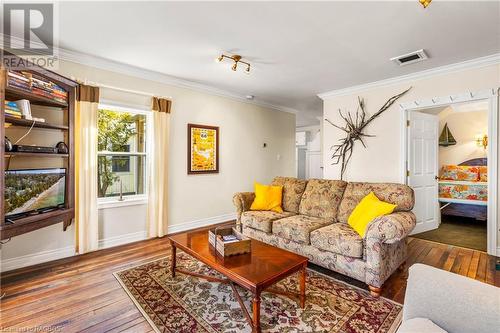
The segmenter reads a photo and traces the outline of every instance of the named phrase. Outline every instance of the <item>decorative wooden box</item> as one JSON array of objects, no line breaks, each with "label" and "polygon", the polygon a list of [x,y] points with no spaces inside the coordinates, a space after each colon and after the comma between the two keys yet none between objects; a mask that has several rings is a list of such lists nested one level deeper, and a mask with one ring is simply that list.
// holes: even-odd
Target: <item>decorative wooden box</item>
[{"label": "decorative wooden box", "polygon": [[[240,254],[251,253],[251,240],[247,237],[243,235],[232,226],[227,226],[225,227],[219,227],[209,230],[209,241],[210,245],[214,247],[217,253],[223,256],[230,256]],[[239,240],[232,242],[224,242],[222,236],[233,235]]]}]

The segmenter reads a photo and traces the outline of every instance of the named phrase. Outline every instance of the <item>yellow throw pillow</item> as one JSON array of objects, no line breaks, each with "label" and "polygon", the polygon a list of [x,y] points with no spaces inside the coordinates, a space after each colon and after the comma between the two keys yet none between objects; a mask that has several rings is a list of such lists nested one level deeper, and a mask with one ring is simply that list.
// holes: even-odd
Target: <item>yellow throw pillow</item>
[{"label": "yellow throw pillow", "polygon": [[282,203],[282,194],[283,186],[277,186],[265,185],[254,182],[255,190],[255,198],[249,210],[261,210],[268,211],[266,210],[282,213],[283,211],[281,207]]},{"label": "yellow throw pillow", "polygon": [[364,237],[366,232],[367,227],[370,222],[377,217],[388,214],[392,213],[396,207],[396,205],[381,201],[377,198],[373,192],[371,192],[363,198],[355,208],[350,215],[348,219],[348,224],[362,237]]}]

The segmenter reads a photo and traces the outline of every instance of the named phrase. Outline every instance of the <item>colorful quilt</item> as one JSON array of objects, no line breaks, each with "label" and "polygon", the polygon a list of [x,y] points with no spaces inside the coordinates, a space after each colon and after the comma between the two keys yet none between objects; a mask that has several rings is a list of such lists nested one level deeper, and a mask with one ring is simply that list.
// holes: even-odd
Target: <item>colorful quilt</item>
[{"label": "colorful quilt", "polygon": [[469,200],[487,201],[487,183],[481,182],[452,181],[439,181],[439,198]]},{"label": "colorful quilt", "polygon": [[439,198],[446,199],[450,202],[454,199],[459,200],[470,200],[486,202],[487,200],[487,166],[468,166],[444,165],[441,170],[439,185]]},{"label": "colorful quilt", "polygon": [[479,181],[482,182],[486,182],[488,181],[487,170],[487,166],[479,166]]},{"label": "colorful quilt", "polygon": [[480,177],[480,171],[478,166],[466,166],[448,165],[444,165],[441,170],[440,180],[445,180],[469,181],[479,181]]}]

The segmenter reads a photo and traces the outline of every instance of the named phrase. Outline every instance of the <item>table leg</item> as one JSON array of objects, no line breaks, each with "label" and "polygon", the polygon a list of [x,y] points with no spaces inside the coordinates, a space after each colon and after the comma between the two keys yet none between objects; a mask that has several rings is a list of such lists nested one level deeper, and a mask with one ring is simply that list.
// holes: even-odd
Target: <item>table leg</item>
[{"label": "table leg", "polygon": [[300,305],[303,310],[305,306],[306,294],[306,277],[307,271],[306,273],[307,264],[305,264],[300,272],[299,282],[300,284],[299,289],[300,287]]},{"label": "table leg", "polygon": [[252,333],[261,333],[260,320],[260,308],[261,302],[260,291],[257,291],[254,296],[253,300],[252,301],[252,312],[253,310],[252,317]]},{"label": "table leg", "polygon": [[170,269],[171,271],[172,277],[175,277],[176,263],[176,248],[173,242],[171,244],[171,265]]}]

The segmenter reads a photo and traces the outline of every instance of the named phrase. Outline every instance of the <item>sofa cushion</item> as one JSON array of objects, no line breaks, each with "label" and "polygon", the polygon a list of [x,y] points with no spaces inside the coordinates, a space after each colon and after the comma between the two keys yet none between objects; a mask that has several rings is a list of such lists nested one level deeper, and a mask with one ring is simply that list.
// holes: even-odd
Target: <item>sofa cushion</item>
[{"label": "sofa cushion", "polygon": [[255,193],[255,198],[251,206],[250,205],[250,210],[257,211],[273,211],[279,213],[283,212],[282,205],[282,198],[283,186],[278,186],[266,185],[256,182],[254,183]]},{"label": "sofa cushion", "polygon": [[398,329],[396,333],[424,333],[422,332],[429,333],[447,333],[447,332],[435,324],[430,320],[426,318],[413,318],[403,322]]},{"label": "sofa cushion", "polygon": [[279,213],[271,211],[247,211],[242,213],[241,218],[241,223],[246,226],[255,229],[268,233],[271,233],[272,229],[272,225],[273,221],[294,215],[294,213],[289,212],[285,212]]},{"label": "sofa cushion", "polygon": [[365,196],[355,208],[352,212],[348,219],[348,223],[361,237],[365,237],[365,234],[368,226],[375,218],[389,214],[393,212],[396,206],[392,204],[382,201],[377,198],[373,192],[371,192],[366,196]]},{"label": "sofa cushion", "polygon": [[301,214],[325,219],[331,222],[335,221],[340,203],[347,183],[343,181],[337,180],[311,179],[308,182],[300,203],[299,212]]},{"label": "sofa cushion", "polygon": [[289,217],[285,218],[274,221],[272,225],[272,230],[273,234],[283,238],[292,240],[299,243],[310,244],[310,233],[315,230],[331,223],[330,221],[325,219],[314,217],[302,215],[296,215]]},{"label": "sofa cushion", "polygon": [[363,240],[356,231],[347,224],[341,223],[336,223],[314,230],[310,235],[310,241],[311,245],[319,249],[339,254],[350,257],[359,258],[363,258],[363,248],[364,250]]},{"label": "sofa cushion", "polygon": [[284,211],[287,211],[297,213],[299,212],[299,207],[302,196],[307,184],[306,180],[299,179],[291,177],[275,177],[271,185],[283,186],[283,190],[282,207]]},{"label": "sofa cushion", "polygon": [[397,205],[393,212],[404,211],[409,211],[413,208],[414,202],[414,194],[412,189],[407,185],[391,183],[376,183],[352,182],[346,185],[347,186],[340,204],[337,217],[338,222],[347,223],[349,216],[362,199],[371,192],[374,192],[377,198],[382,201]]}]

